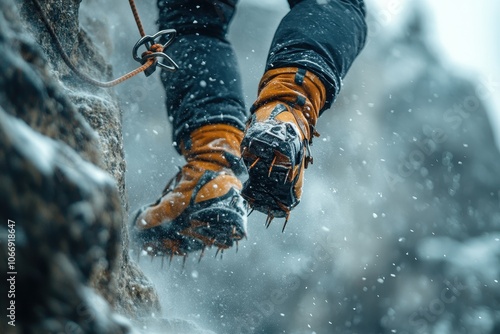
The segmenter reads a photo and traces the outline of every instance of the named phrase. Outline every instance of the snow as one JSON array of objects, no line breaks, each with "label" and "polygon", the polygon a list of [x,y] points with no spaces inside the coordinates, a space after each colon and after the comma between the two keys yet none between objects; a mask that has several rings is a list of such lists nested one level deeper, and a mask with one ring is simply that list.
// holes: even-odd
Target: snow
[{"label": "snow", "polygon": [[115,182],[107,173],[88,162],[84,161],[74,152],[63,144],[37,133],[22,121],[16,118],[8,116],[2,112],[0,115],[0,121],[6,129],[8,129],[10,138],[14,146],[20,149],[26,160],[35,165],[35,168],[46,175],[50,175],[54,173],[54,167],[58,164],[57,159],[68,159],[75,163],[79,163],[79,171],[68,166],[64,167],[64,173],[74,180],[80,179],[84,175],[93,181],[99,184],[111,184]]},{"label": "snow", "polygon": [[0,121],[6,130],[9,130],[13,144],[19,148],[27,159],[32,161],[36,165],[35,167],[46,175],[52,174],[53,170],[55,153],[53,145],[48,139],[35,132],[25,123],[18,119],[6,115],[3,111],[0,114]]},{"label": "snow", "polygon": [[[401,151],[399,144],[409,137],[415,137],[414,145],[419,143],[422,127],[432,120],[426,119],[420,124],[399,123],[382,136],[379,117],[386,104],[402,98],[397,90],[387,90],[387,80],[399,87],[416,80],[420,72],[428,67],[426,61],[400,62],[398,67],[380,61],[375,66],[366,59],[360,59],[344,82],[343,90],[334,108],[323,115],[317,129],[322,135],[312,148],[315,162],[307,171],[302,203],[293,212],[285,232],[281,233],[282,222],[276,219],[267,230],[263,227],[266,216],[256,212],[250,215],[248,240],[241,240],[238,253],[233,249],[225,251],[223,260],[214,258],[214,250],[208,251],[198,265],[198,254],[189,257],[183,271],[182,260],[174,259],[170,268],[161,269],[159,259],[139,263],[154,281],[160,295],[165,316],[192,320],[216,332],[249,333],[284,331],[291,333],[332,332],[370,332],[371,328],[382,326],[386,332],[426,332],[453,333],[458,328],[486,328],[498,319],[490,311],[493,298],[498,298],[499,235],[493,232],[499,225],[498,178],[487,177],[484,183],[493,187],[484,189],[470,180],[470,163],[484,164],[486,154],[496,159],[497,155],[469,140],[460,142],[458,146],[465,151],[445,152],[438,157],[428,155],[418,165],[426,165],[392,188],[387,186],[384,172],[401,157],[406,159],[412,151]],[[494,107],[490,111],[497,135],[500,128],[500,110],[497,101],[500,77],[498,69],[499,49],[496,17],[499,1],[461,2],[445,1],[425,1],[424,14],[426,23],[431,25],[427,34],[441,61],[452,72],[473,78],[475,87],[482,89],[487,103]],[[136,77],[118,88],[119,95],[127,104],[124,114],[128,170],[127,178],[131,209],[153,201],[160,194],[166,182],[184,162],[170,145],[171,127],[164,105],[165,94],[156,74],[148,78]],[[247,106],[253,102],[273,30],[288,8],[285,0],[241,0],[230,35],[237,52],[242,71]],[[377,29],[373,31],[366,53],[401,32],[401,28],[413,11],[413,3],[400,0],[370,0],[367,5]],[[114,53],[112,60],[117,73],[136,65],[123,57],[137,32],[125,3],[109,11],[111,20],[117,23],[115,46],[125,51]],[[411,323],[411,315],[421,309],[428,310],[430,304],[455,277],[468,287],[469,298],[458,296],[458,303],[451,303],[435,321],[425,320],[425,328]],[[421,113],[414,101],[401,110],[392,105],[384,116],[384,123],[400,117],[412,119]],[[448,97],[445,92],[437,88],[421,98],[430,108]],[[138,4],[142,16],[156,17],[154,0]],[[253,9],[263,19],[258,26],[245,25]],[[393,60],[406,53],[400,46],[392,48],[385,58]],[[146,31],[155,32],[154,20],[145,20]],[[155,129],[150,136],[138,134],[142,128]],[[454,172],[449,175],[439,168],[444,164]],[[139,96],[135,94],[137,87],[149,87]],[[442,189],[445,178],[451,179],[450,188]],[[479,166],[475,173],[482,175],[489,175]],[[470,319],[456,324],[450,323],[451,319]],[[313,298],[330,302],[312,304]],[[242,34],[248,34],[257,38],[242,38]],[[470,215],[466,205],[474,207]],[[439,161],[427,166],[435,157]],[[470,154],[477,154],[472,162]],[[210,83],[200,82],[201,87]]]}]

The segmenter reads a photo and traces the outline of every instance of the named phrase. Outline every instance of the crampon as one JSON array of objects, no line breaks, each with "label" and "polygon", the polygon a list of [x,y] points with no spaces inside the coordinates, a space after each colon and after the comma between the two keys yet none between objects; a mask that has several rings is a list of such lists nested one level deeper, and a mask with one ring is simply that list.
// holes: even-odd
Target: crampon
[{"label": "crampon", "polygon": [[304,171],[313,161],[310,150],[313,136],[319,136],[315,129],[315,124],[321,108],[325,102],[325,88],[318,78],[313,74],[302,69],[292,68],[282,68],[268,71],[261,80],[258,98],[252,108],[252,115],[247,124],[246,132],[241,144],[242,158],[248,170],[249,177],[243,186],[242,194],[252,208],[268,215],[266,224],[268,228],[274,218],[285,217],[284,229],[288,221],[291,210],[297,206],[301,200]]},{"label": "crampon", "polygon": [[240,193],[242,185],[236,175],[245,169],[241,164],[239,147],[243,132],[229,125],[219,124],[204,126],[194,131],[187,142],[181,144],[181,150],[187,162],[167,185],[161,196],[155,203],[143,207],[134,215],[131,232],[136,245],[148,254],[158,256],[183,256],[210,247],[216,247],[220,251],[228,248],[246,236],[247,205]]}]

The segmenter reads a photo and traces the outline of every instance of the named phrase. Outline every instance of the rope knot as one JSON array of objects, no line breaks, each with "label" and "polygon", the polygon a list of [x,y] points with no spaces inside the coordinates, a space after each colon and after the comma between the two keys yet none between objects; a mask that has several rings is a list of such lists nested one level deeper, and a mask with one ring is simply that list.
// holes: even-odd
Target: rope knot
[{"label": "rope knot", "polygon": [[149,50],[153,52],[163,52],[163,45],[159,44],[153,44],[150,48]]},{"label": "rope knot", "polygon": [[163,52],[163,45],[159,44],[154,44],[148,49],[150,50],[145,51],[141,54],[141,58],[144,59],[145,57],[154,53]]},{"label": "rope knot", "polygon": [[[167,55],[163,51],[172,43],[176,33],[174,29],[169,29],[160,31],[152,36],[146,35],[142,37],[133,47],[133,58],[137,61],[144,65],[148,64],[148,68],[144,70],[145,75],[148,76],[154,72],[157,66],[161,67],[169,71],[175,71],[179,66]],[[162,37],[166,40],[165,44],[160,44],[155,41],[161,37]],[[139,57],[138,50],[141,46],[147,48]]]},{"label": "rope knot", "polygon": [[149,51],[145,51],[141,54],[141,58],[144,60],[145,57],[149,55],[153,54],[153,51],[147,50]]}]

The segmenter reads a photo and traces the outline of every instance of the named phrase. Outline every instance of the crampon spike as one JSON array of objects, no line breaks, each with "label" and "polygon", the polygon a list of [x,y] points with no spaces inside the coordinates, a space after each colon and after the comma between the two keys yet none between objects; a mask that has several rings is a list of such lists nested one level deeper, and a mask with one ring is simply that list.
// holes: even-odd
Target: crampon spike
[{"label": "crampon spike", "polygon": [[252,169],[258,162],[260,159],[260,157],[259,157],[249,166],[248,170]]},{"label": "crampon spike", "polygon": [[289,180],[290,172],[292,169],[290,169],[292,168],[288,169],[285,177],[284,180],[283,184],[286,184],[287,181],[290,181],[292,180]]},{"label": "crampon spike", "polygon": [[274,218],[274,216],[270,213],[269,212],[266,220],[266,228],[270,228],[269,227],[271,223]]},{"label": "crampon spike", "polygon": [[291,174],[287,174],[287,178],[289,175],[290,180],[290,182],[293,177],[294,172],[293,174],[293,172],[295,168],[295,160],[292,159],[291,161],[291,165],[289,171],[289,172],[292,171],[292,173]]},{"label": "crampon spike", "polygon": [[189,255],[185,254],[183,256],[182,268],[182,272],[184,272],[185,268],[185,266],[187,258],[187,256]]},{"label": "crampon spike", "polygon": [[248,211],[247,217],[251,215],[250,214],[254,212],[255,208],[253,207],[251,207],[249,213]]},{"label": "crampon spike", "polygon": [[165,255],[161,255],[161,269],[163,269],[164,265],[164,259]]},{"label": "crampon spike", "polygon": [[198,261],[199,264],[200,262],[203,257],[205,252],[206,246],[204,246],[201,251]]},{"label": "crampon spike", "polygon": [[239,245],[238,241],[234,242],[236,243],[236,252],[237,254],[239,249]]},{"label": "crampon spike", "polygon": [[277,156],[275,155],[271,163],[268,173],[268,177],[270,177],[273,167],[276,161]]},{"label": "crampon spike", "polygon": [[241,156],[240,161],[244,160],[243,159],[243,156],[246,152],[248,149],[248,147],[244,147],[241,151]]},{"label": "crampon spike", "polygon": [[284,233],[284,231],[288,222],[290,214],[290,212],[287,212],[286,218],[282,229],[282,233]]},{"label": "crampon spike", "polygon": [[220,255],[220,259],[224,258],[223,257],[223,255],[224,249],[222,247],[218,247],[217,251],[216,252],[215,257],[216,259],[219,253],[222,254]]}]

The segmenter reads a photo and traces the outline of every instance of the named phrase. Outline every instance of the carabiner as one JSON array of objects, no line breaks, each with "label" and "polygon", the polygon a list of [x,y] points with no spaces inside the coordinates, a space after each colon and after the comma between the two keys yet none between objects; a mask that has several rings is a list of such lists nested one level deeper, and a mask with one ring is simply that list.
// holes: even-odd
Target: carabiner
[{"label": "carabiner", "polygon": [[[148,35],[143,36],[134,46],[132,51],[132,55],[135,60],[143,64],[147,61],[147,59],[160,57],[167,61],[166,63],[157,61],[145,71],[146,77],[153,73],[157,65],[169,71],[176,71],[179,67],[171,57],[164,53],[165,49],[171,44],[176,36],[176,29],[166,29],[158,32],[152,36]],[[138,56],[138,50],[143,44],[148,51],[158,38],[165,35],[169,36],[167,40],[163,46],[163,52],[154,52],[141,57]]]}]

